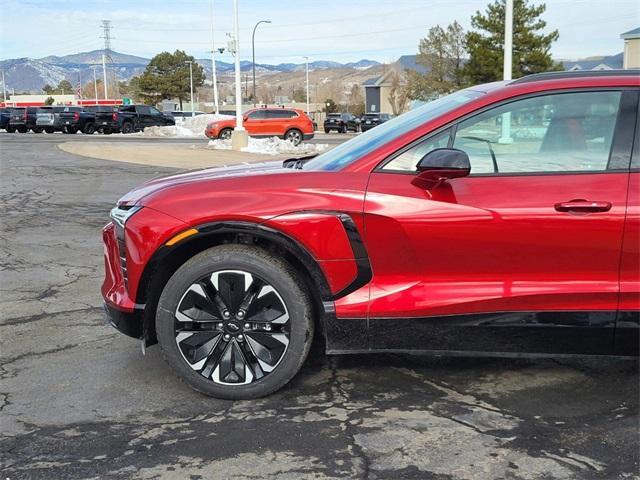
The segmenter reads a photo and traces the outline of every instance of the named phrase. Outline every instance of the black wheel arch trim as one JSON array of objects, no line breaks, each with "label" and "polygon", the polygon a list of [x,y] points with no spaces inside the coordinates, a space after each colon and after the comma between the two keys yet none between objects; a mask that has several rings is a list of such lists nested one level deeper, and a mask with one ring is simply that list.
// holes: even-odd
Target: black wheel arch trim
[{"label": "black wheel arch trim", "polygon": [[311,275],[310,282],[317,288],[322,310],[322,327],[335,316],[334,301],[355,291],[369,283],[373,275],[366,248],[356,224],[349,214],[342,212],[322,210],[301,210],[287,213],[288,214],[311,213],[336,216],[342,224],[350,244],[356,266],[356,275],[350,283],[337,293],[332,294],[329,284],[319,263],[307,249],[296,239],[278,230],[257,222],[243,221],[219,221],[193,226],[199,232],[172,246],[163,245],[156,250],[145,267],[139,282],[136,298],[137,304],[146,304],[151,308],[145,308],[142,320],[142,337],[148,346],[157,343],[154,329],[155,313],[155,302],[149,302],[148,294],[159,269],[177,249],[189,249],[197,242],[202,241],[206,242],[216,236],[235,236],[242,242],[243,235],[269,241],[291,253]]}]

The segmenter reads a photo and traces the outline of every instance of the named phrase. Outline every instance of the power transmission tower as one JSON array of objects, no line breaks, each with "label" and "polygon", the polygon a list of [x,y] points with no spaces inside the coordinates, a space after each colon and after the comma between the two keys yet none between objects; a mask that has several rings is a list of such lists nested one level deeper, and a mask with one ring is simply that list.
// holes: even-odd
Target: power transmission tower
[{"label": "power transmission tower", "polygon": [[[104,39],[104,51],[102,60],[103,66],[103,73],[104,91],[105,99],[108,98],[108,84],[117,85],[116,79],[112,68],[113,60],[111,56],[111,41],[114,37],[111,36],[111,20],[103,20],[101,22],[103,33],[100,38]],[[115,90],[115,92],[117,97],[117,87]],[[106,79],[109,75],[110,79]]]}]

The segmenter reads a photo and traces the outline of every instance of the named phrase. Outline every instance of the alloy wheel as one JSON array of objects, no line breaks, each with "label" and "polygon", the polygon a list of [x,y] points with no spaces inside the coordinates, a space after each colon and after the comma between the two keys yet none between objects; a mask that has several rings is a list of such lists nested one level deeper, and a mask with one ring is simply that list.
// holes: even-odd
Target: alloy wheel
[{"label": "alloy wheel", "polygon": [[285,139],[291,141],[294,145],[298,145],[302,140],[302,137],[299,131],[295,130],[292,130],[288,132]]},{"label": "alloy wheel", "polygon": [[184,361],[194,370],[215,383],[225,385],[246,385],[259,380],[270,374],[278,365],[286,353],[289,344],[290,330],[289,312],[282,298],[272,285],[254,274],[239,270],[221,270],[209,274],[192,284],[181,297],[175,312],[174,330],[176,343]]}]

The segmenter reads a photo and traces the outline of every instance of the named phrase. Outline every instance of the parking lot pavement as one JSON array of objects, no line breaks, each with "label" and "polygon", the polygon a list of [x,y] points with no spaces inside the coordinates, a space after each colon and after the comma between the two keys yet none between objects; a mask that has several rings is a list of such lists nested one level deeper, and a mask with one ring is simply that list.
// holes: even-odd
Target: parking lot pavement
[{"label": "parking lot pavement", "polygon": [[161,359],[158,347],[152,347],[143,358],[138,343],[104,325],[99,291],[103,267],[100,231],[116,198],[138,183],[173,170],[77,157],[55,148],[51,141],[18,141],[0,135],[2,220],[0,251],[2,257],[0,311],[0,470],[3,478],[90,478],[325,479],[332,478],[497,479],[638,479],[638,367],[635,361],[600,358],[578,360],[432,359],[394,355],[318,357],[309,360],[295,379],[279,393],[256,401],[223,401],[200,396],[181,383]]}]

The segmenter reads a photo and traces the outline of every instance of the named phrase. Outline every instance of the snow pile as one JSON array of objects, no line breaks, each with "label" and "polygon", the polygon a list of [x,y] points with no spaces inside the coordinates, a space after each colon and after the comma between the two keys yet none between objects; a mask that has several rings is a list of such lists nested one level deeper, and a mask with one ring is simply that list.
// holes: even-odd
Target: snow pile
[{"label": "snow pile", "polygon": [[226,115],[206,114],[192,117],[185,117],[183,121],[174,126],[154,126],[145,128],[141,134],[142,136],[163,137],[205,137],[204,131],[207,125],[214,121],[233,119],[234,117]]},{"label": "snow pile", "polygon": [[[287,154],[306,155],[322,153],[328,149],[328,144],[319,144],[301,143],[296,146],[291,142],[277,137],[273,137],[262,139],[258,139],[249,137],[248,142],[248,146],[242,149],[243,152],[270,155]],[[222,150],[231,150],[231,140],[210,140],[207,147]]]}]

